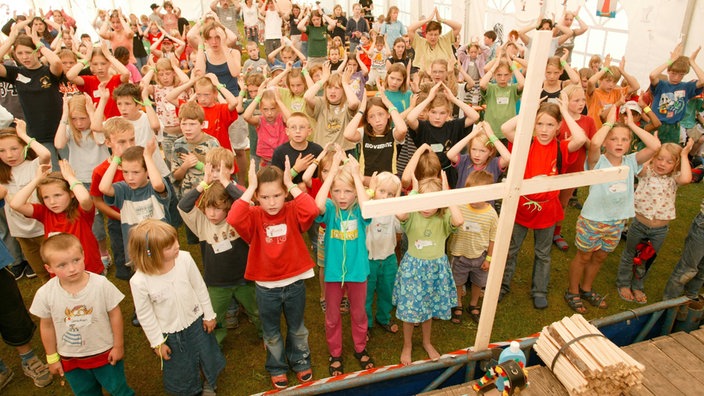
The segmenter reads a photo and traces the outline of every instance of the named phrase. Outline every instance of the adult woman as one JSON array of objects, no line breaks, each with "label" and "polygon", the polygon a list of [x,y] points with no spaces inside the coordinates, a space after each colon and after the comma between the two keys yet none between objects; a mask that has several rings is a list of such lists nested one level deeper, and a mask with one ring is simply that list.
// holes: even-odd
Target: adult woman
[{"label": "adult woman", "polygon": [[[35,139],[49,149],[52,155],[52,161],[58,169],[58,158],[53,144],[54,136],[60,121],[63,103],[61,94],[59,90],[59,82],[63,69],[60,58],[41,41],[37,29],[33,28],[30,36],[24,35],[18,38],[18,32],[31,22],[26,20],[14,25],[7,40],[0,47],[0,57],[4,57],[14,43],[14,54],[19,66],[6,66],[0,63],[0,80],[11,83],[15,86],[25,115],[28,135]],[[49,66],[42,64],[39,59],[42,56],[46,58]]]},{"label": "adult woman", "polygon": [[406,34],[406,28],[404,24],[398,20],[399,8],[395,6],[391,6],[388,10],[387,16],[384,23],[382,25],[380,33],[385,36],[386,41],[389,48],[392,48],[397,38],[399,38]]},{"label": "adult woman", "polygon": [[119,10],[114,10],[109,19],[104,22],[99,31],[99,35],[103,39],[110,41],[112,49],[122,46],[128,49],[130,53],[130,63],[136,63],[133,51],[133,37],[134,35],[127,21]]}]

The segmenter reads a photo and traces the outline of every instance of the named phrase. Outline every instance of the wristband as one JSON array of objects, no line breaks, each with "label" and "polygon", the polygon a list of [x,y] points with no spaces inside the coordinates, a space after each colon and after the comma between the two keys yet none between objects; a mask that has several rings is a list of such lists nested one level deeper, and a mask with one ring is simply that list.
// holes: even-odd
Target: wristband
[{"label": "wristband", "polygon": [[238,95],[239,97],[244,98],[246,94],[246,91],[244,90],[240,90],[240,91]]},{"label": "wristband", "polygon": [[31,147],[31,144],[36,140],[35,138],[31,138],[27,143],[23,151],[23,157],[26,161],[28,154],[28,152]]},{"label": "wristband", "polygon": [[608,129],[612,129],[614,126],[614,124],[613,123],[605,122],[607,123],[603,123],[602,126],[606,126],[610,128]]},{"label": "wristband", "polygon": [[372,189],[366,189],[366,192],[369,197],[370,198],[374,198],[375,194],[375,191]]},{"label": "wristband", "polygon": [[509,67],[511,72],[513,72],[516,68],[515,64],[513,62]]},{"label": "wristband", "polygon": [[212,186],[210,185],[204,181],[201,181],[199,184],[199,186],[205,191],[207,190]]},{"label": "wristband", "polygon": [[41,48],[45,47],[44,43],[40,41],[37,45],[36,43],[36,48],[34,52],[37,52],[41,50]]},{"label": "wristband", "polygon": [[489,139],[486,144],[487,145],[492,144],[490,145],[494,145],[497,140],[498,142],[499,138],[494,135],[490,135],[488,139]]},{"label": "wristband", "polygon": [[72,191],[74,190],[75,186],[81,184],[79,185],[83,185],[84,184],[80,181],[77,180],[72,183],[71,184],[69,190]]},{"label": "wristband", "polygon": [[667,61],[667,65],[670,66],[672,65],[674,61],[671,59],[670,59]]},{"label": "wristband", "polygon": [[399,110],[394,106],[393,106],[389,108],[388,111],[388,112],[397,111]]},{"label": "wristband", "polygon": [[649,107],[651,106],[645,106],[643,109],[644,112],[647,113],[651,112],[653,110]]},{"label": "wristband", "polygon": [[205,45],[203,44],[199,44],[198,47],[199,50],[203,50],[205,49]]},{"label": "wristband", "polygon": [[89,60],[85,59],[80,59],[82,60],[78,61],[84,65],[84,68],[88,66],[89,64]]},{"label": "wristband", "polygon": [[308,70],[304,68],[301,70],[301,74],[304,76],[308,76],[309,74]]},{"label": "wristband", "polygon": [[316,158],[312,163],[311,165],[315,165],[318,166],[319,164],[319,162]]},{"label": "wristband", "polygon": [[199,161],[195,164],[194,168],[200,171],[202,171],[204,168],[205,164],[203,162]]},{"label": "wristband", "polygon": [[410,196],[419,194],[417,190],[413,190],[409,192],[408,195]]},{"label": "wristband", "polygon": [[563,68],[567,66],[567,62],[563,60],[560,60],[560,64]]},{"label": "wristband", "polygon": [[575,15],[574,18],[575,20],[579,21],[580,19],[578,15]]},{"label": "wristband", "polygon": [[294,188],[298,188],[298,185],[296,184],[292,184],[288,189],[288,193],[292,193],[291,192]]},{"label": "wristband", "polygon": [[296,169],[292,167],[290,170],[291,177],[294,178],[299,175],[298,171],[294,170]]},{"label": "wristband", "polygon": [[487,255],[485,258],[485,261],[490,262],[492,261],[492,256]]},{"label": "wristband", "polygon": [[259,104],[261,100],[261,96],[259,95],[258,95],[252,100],[256,103]]},{"label": "wristband", "polygon": [[356,113],[363,116],[364,115],[364,111],[362,110],[360,110]]},{"label": "wristband", "polygon": [[120,165],[122,161],[120,157],[116,156],[113,156],[112,160],[111,162],[116,164],[119,165]]},{"label": "wristband", "polygon": [[609,69],[610,68],[605,66],[599,71],[611,73],[612,74],[611,70]]},{"label": "wristband", "polygon": [[60,361],[60,357],[58,353],[53,353],[55,354],[47,355],[46,354],[46,359],[48,364],[52,364],[57,363]]},{"label": "wristband", "polygon": [[218,84],[216,87],[217,91],[220,92],[222,88],[226,87],[225,86],[225,84]]}]

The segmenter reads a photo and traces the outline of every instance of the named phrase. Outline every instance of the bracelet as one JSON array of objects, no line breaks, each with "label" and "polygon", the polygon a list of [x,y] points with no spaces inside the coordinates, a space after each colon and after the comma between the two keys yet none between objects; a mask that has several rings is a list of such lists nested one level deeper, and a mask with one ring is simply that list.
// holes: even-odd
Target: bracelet
[{"label": "bracelet", "polygon": [[485,261],[490,262],[492,261],[492,256],[487,255],[485,258]]},{"label": "bracelet", "polygon": [[292,167],[290,170],[291,177],[294,178],[297,176],[298,176],[299,172],[297,171],[296,170],[296,169]]},{"label": "bracelet", "polygon": [[304,76],[308,76],[309,74],[308,70],[306,68],[302,68],[304,69],[301,69],[301,74]]},{"label": "bracelet", "polygon": [[314,160],[313,161],[311,165],[315,165],[317,166],[319,165],[319,161],[316,159]]},{"label": "bracelet", "polygon": [[608,69],[610,68],[605,66],[599,71],[604,72],[612,73],[610,69]]},{"label": "bracelet", "polygon": [[364,115],[364,111],[363,110],[359,110],[357,113],[357,114],[362,115]]},{"label": "bracelet", "polygon": [[609,122],[605,122],[607,123],[603,123],[602,126],[606,126],[610,128],[608,129],[612,129],[614,126],[614,124]]},{"label": "bracelet", "polygon": [[391,106],[388,110],[388,112],[397,111],[398,113],[398,109],[395,106]]},{"label": "bracelet", "polygon": [[565,60],[561,60],[560,63],[560,64],[563,68],[567,66],[567,62]]},{"label": "bracelet", "polygon": [[84,66],[84,68],[88,66],[89,64],[89,60],[85,59],[81,59],[80,61]]},{"label": "bracelet", "polygon": [[647,113],[651,112],[653,110],[649,107],[651,106],[645,106],[643,109],[644,112]]},{"label": "bracelet", "polygon": [[366,192],[369,197],[370,198],[374,198],[375,194],[375,191],[372,189],[366,189]]},{"label": "bracelet", "polygon": [[37,45],[36,43],[36,48],[34,52],[37,52],[41,50],[41,48],[45,47],[44,43],[40,41]]},{"label": "bracelet", "polygon": [[667,65],[670,66],[675,62],[671,59],[670,58],[667,62]]},{"label": "bracelet", "polygon": [[578,15],[575,15],[574,18],[575,20],[579,21],[580,19]]},{"label": "bracelet", "polygon": [[240,90],[239,94],[237,95],[241,98],[244,98],[246,94],[246,90]]},{"label": "bracelet", "polygon": [[75,186],[81,184],[79,185],[83,185],[84,184],[80,181],[77,180],[72,183],[71,184],[69,190],[72,191],[74,190]]},{"label": "bracelet", "polygon": [[202,161],[198,161],[195,165],[194,168],[200,171],[202,171],[203,170],[205,165]]},{"label": "bracelet", "polygon": [[294,188],[298,188],[298,185],[296,184],[292,184],[288,189],[288,193],[292,193],[291,192]]},{"label": "bracelet", "polygon": [[199,50],[203,50],[205,49],[205,45],[203,44],[199,44],[198,47]]},{"label": "bracelet", "polygon": [[55,354],[47,355],[46,354],[46,359],[48,364],[52,364],[57,363],[60,361],[60,357],[58,353],[53,353]]},{"label": "bracelet", "polygon": [[420,193],[416,190],[413,190],[409,192],[408,195],[410,196],[419,194]]},{"label": "bracelet", "polygon": [[259,104],[261,101],[261,97],[262,96],[258,95],[252,100],[256,103]]},{"label": "bracelet", "polygon": [[224,84],[219,84],[216,86],[216,90],[219,92],[220,92],[222,88],[226,87],[226,85]]},{"label": "bracelet", "polygon": [[199,186],[205,191],[207,190],[212,186],[210,185],[204,181],[201,181],[199,184]]},{"label": "bracelet", "polygon": [[492,134],[493,135],[489,136],[489,140],[488,143],[492,144],[492,145],[499,140],[499,138]]},{"label": "bracelet", "polygon": [[112,163],[114,163],[118,165],[120,165],[122,161],[120,157],[116,156],[113,156],[112,161]]},{"label": "bracelet", "polygon": [[512,63],[509,67],[511,72],[515,71],[516,67],[514,63]]}]

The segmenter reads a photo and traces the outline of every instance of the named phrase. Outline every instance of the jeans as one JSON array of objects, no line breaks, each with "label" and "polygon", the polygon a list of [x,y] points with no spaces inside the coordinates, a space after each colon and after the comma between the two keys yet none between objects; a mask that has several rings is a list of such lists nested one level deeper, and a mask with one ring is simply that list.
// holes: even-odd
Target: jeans
[{"label": "jeans", "polygon": [[618,288],[629,287],[634,290],[644,290],[644,278],[647,274],[645,264],[633,267],[633,260],[636,254],[636,246],[644,239],[649,239],[656,253],[660,250],[670,227],[666,226],[651,228],[634,219],[629,228],[626,245],[622,253],[617,275],[617,279],[616,283]]},{"label": "jeans", "polygon": [[[0,238],[4,243],[10,253],[14,259],[12,266],[18,265],[26,259],[23,254],[19,244],[16,239],[10,235],[9,229],[7,224],[7,220],[5,211],[4,206],[0,208]],[[3,205],[9,205],[9,202],[5,201]]]},{"label": "jeans", "polygon": [[[272,377],[287,372],[290,364],[294,372],[300,372],[311,368],[310,351],[308,340],[308,331],[304,324],[304,315],[306,288],[303,280],[299,280],[287,286],[275,288],[266,288],[256,284],[256,299],[262,324],[263,336],[267,352],[265,367]],[[283,311],[288,331],[285,344],[281,332],[281,317]]]},{"label": "jeans", "polygon": [[[547,228],[539,229],[534,229],[534,263],[532,277],[531,295],[533,298],[541,296],[543,297],[547,296],[547,291],[550,275],[551,258],[550,254],[554,229],[554,225]],[[514,224],[506,265],[500,291],[504,294],[510,292],[510,283],[515,271],[518,253],[528,232],[528,228],[518,224]]]},{"label": "jeans", "polygon": [[108,234],[110,238],[110,245],[113,255],[113,260],[116,270],[115,276],[119,279],[125,280],[129,280],[132,274],[132,272],[130,268],[126,266],[126,261],[125,246],[123,242],[123,238],[121,226],[121,221],[109,218],[108,219],[107,224]]},{"label": "jeans", "polygon": [[685,244],[680,259],[674,268],[672,273],[666,285],[663,300],[680,297],[684,291],[686,296],[693,299],[697,297],[700,289],[704,283],[704,213],[700,212],[694,219],[692,223],[688,234],[685,240]]},{"label": "jeans", "polygon": [[68,159],[68,148],[66,147],[62,149],[58,150],[54,146],[53,142],[49,142],[45,143],[40,143],[51,152],[51,158],[52,170],[56,171],[59,170],[59,166],[58,162],[60,156],[61,159]]}]

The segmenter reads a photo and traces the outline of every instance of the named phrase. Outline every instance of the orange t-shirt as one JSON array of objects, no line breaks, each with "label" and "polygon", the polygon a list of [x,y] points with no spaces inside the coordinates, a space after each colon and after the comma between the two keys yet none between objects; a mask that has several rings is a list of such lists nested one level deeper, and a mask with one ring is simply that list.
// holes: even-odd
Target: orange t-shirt
[{"label": "orange t-shirt", "polygon": [[617,102],[621,97],[629,92],[627,87],[616,87],[608,93],[601,88],[597,88],[593,91],[592,95],[588,96],[587,101],[588,115],[594,119],[596,129],[598,130],[602,125],[600,115],[604,108]]}]

